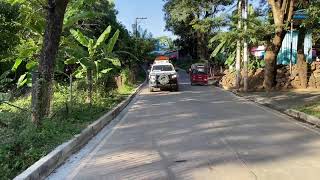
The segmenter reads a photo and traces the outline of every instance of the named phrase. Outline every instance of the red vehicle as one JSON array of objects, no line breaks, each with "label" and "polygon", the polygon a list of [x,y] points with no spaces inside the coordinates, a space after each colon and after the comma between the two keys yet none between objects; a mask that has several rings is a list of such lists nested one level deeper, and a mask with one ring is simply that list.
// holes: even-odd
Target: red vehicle
[{"label": "red vehicle", "polygon": [[208,67],[204,64],[193,64],[189,70],[190,78],[191,85],[199,84],[204,85],[208,85]]}]

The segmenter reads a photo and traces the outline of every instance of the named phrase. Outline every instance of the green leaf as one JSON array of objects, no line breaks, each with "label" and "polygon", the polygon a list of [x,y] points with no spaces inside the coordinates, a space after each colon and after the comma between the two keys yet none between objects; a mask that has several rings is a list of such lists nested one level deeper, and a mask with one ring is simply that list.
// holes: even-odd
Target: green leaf
[{"label": "green leaf", "polygon": [[86,47],[88,47],[90,39],[91,40],[93,40],[89,38],[84,35],[78,30],[77,31],[73,29],[71,29],[70,32],[75,39],[82,45]]},{"label": "green leaf", "polygon": [[5,71],[4,73],[0,75],[0,80],[6,78],[10,73],[10,71]]},{"label": "green leaf", "polygon": [[25,85],[25,83],[26,83],[28,79],[26,78],[27,74],[26,72],[25,74],[21,75],[18,80],[17,84],[18,88],[23,87],[21,86]]},{"label": "green leaf", "polygon": [[82,70],[77,70],[75,73],[75,77],[78,79],[80,79],[84,78],[84,71]]},{"label": "green leaf", "polygon": [[96,43],[94,47],[93,47],[95,50],[100,47],[102,43],[104,43],[107,38],[108,38],[111,31],[111,26],[108,26],[105,31],[101,34]]},{"label": "green leaf", "polygon": [[22,62],[22,59],[18,58],[19,59],[16,59],[15,63],[12,68],[12,71],[15,72],[18,68]]},{"label": "green leaf", "polygon": [[26,83],[28,87],[32,87],[32,76],[30,72],[29,74],[28,72],[27,76],[26,80],[27,79]]},{"label": "green leaf", "polygon": [[65,19],[64,23],[64,27],[62,28],[68,28],[72,26],[78,22],[79,21],[83,19],[92,19],[103,16],[107,16],[108,15],[104,13],[90,12],[84,11],[86,12],[81,12],[75,15],[70,17],[67,19]]},{"label": "green leaf", "polygon": [[209,41],[209,43],[212,43],[220,39],[220,34],[215,35],[213,38],[212,37]]},{"label": "green leaf", "polygon": [[104,74],[106,74],[110,72],[113,68],[109,68],[105,69],[101,71],[100,72]]},{"label": "green leaf", "polygon": [[121,67],[121,63],[119,59],[117,58],[104,58],[111,62],[114,66],[119,67]]},{"label": "green leaf", "polygon": [[5,101],[9,101],[11,97],[12,96],[8,93],[1,93],[0,91],[0,103]]},{"label": "green leaf", "polygon": [[220,51],[224,45],[225,45],[226,41],[222,41],[216,48],[211,55],[211,57],[215,57]]},{"label": "green leaf", "polygon": [[108,45],[107,46],[106,52],[109,54],[112,52],[115,45],[118,39],[120,32],[118,29],[113,36],[109,41]]},{"label": "green leaf", "polygon": [[226,65],[231,66],[233,63],[234,65],[235,53],[234,51],[226,60],[225,63]]},{"label": "green leaf", "polygon": [[82,67],[83,69],[88,70],[86,69],[91,69],[95,66],[94,65],[90,60],[91,59],[85,58],[81,58],[83,59],[79,59],[78,61]]},{"label": "green leaf", "polygon": [[88,45],[89,56],[92,57],[93,57],[96,51],[94,48],[94,40],[90,39]]},{"label": "green leaf", "polygon": [[38,65],[38,62],[36,61],[31,61],[26,64],[26,68],[27,70],[31,70],[35,69]]},{"label": "green leaf", "polygon": [[69,65],[76,64],[78,61],[77,62],[76,58],[70,58],[66,60],[65,59],[64,64]]}]

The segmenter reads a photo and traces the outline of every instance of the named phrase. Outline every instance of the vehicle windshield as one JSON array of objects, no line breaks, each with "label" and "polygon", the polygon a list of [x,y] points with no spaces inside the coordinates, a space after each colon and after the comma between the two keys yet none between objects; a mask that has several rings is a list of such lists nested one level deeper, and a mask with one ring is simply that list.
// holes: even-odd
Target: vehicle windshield
[{"label": "vehicle windshield", "polygon": [[203,67],[203,68],[200,67],[196,69],[192,69],[192,73],[195,74],[207,74],[207,72],[206,68]]},{"label": "vehicle windshield", "polygon": [[156,65],[158,66],[153,66],[152,72],[153,71],[173,71],[173,67],[170,65]]}]

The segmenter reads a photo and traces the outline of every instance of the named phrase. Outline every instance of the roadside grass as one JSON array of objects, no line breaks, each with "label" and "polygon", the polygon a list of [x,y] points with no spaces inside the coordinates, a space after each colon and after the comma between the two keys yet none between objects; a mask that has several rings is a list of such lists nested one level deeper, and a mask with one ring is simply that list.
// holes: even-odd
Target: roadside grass
[{"label": "roadside grass", "polygon": [[[42,157],[46,155],[56,147],[66,141],[70,139],[75,135],[80,133],[85,128],[94,121],[123,100],[133,91],[134,87],[133,85],[127,85],[121,89],[108,92],[99,92],[94,94],[94,102],[92,106],[84,103],[86,92],[79,90],[75,91],[72,103],[68,103],[68,88],[62,86],[55,90],[53,106],[52,110],[53,114],[51,118],[43,120],[41,127],[37,128],[31,123],[31,113],[28,111],[24,111],[8,105],[6,104],[0,104],[0,162],[0,179],[11,179],[20,173]],[[19,107],[30,110],[31,96],[15,100],[12,104]]]},{"label": "roadside grass", "polygon": [[307,105],[306,105],[296,108],[296,110],[303,112],[307,114],[315,116],[319,118],[320,118],[320,103],[315,103]]}]

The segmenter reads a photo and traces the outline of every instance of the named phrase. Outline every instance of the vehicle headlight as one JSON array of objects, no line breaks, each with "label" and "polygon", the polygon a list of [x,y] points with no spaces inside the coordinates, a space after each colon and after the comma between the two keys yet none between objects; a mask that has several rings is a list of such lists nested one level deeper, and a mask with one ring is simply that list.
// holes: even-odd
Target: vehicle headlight
[{"label": "vehicle headlight", "polygon": [[178,75],[174,74],[170,77],[175,78],[177,78],[177,76]]}]

